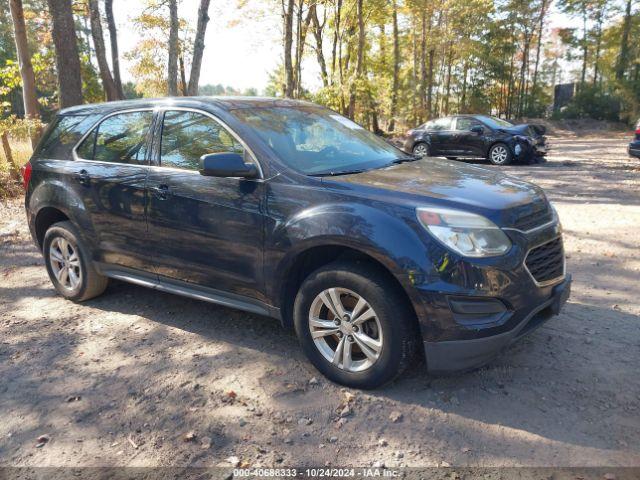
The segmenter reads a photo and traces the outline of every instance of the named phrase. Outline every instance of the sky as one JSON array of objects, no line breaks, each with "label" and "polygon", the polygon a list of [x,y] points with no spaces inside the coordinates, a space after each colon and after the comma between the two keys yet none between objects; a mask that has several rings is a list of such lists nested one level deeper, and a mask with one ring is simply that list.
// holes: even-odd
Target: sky
[{"label": "sky", "polygon": [[[223,2],[212,0],[209,13],[210,20],[207,26],[205,41],[205,47],[200,79],[200,85],[211,84],[221,84],[242,90],[253,87],[261,91],[267,86],[269,73],[274,70],[280,61],[281,49],[280,17],[276,1],[271,2],[274,7],[272,11],[265,10],[265,2],[260,2],[260,7],[248,0],[248,5],[241,8],[237,7],[237,0],[227,0]],[[139,39],[131,19],[140,14],[144,7],[144,2],[125,0],[114,0],[114,13],[118,29],[119,48],[121,55],[133,49]],[[195,32],[199,0],[180,0],[179,5],[179,16],[187,21]],[[132,80],[126,59],[121,58],[123,81]]]},{"label": "sky", "polygon": [[[212,84],[220,84],[242,90],[255,87],[261,93],[268,84],[269,75],[281,61],[282,50],[281,41],[281,14],[278,0],[254,2],[247,0],[240,6],[242,0],[227,0],[223,2],[212,0],[209,13],[210,21],[207,27],[205,42],[205,48],[199,85]],[[114,0],[114,12],[118,29],[118,38],[121,55],[133,49],[138,40],[138,35],[131,20],[142,12],[145,2],[125,0]],[[303,62],[303,79],[305,87],[313,89],[320,87],[319,68],[309,54]],[[189,23],[195,31],[199,0],[180,0],[179,5],[179,15]],[[573,21],[555,10],[550,17],[550,27],[570,27]],[[129,70],[129,62],[121,57],[123,81],[132,80]]]}]

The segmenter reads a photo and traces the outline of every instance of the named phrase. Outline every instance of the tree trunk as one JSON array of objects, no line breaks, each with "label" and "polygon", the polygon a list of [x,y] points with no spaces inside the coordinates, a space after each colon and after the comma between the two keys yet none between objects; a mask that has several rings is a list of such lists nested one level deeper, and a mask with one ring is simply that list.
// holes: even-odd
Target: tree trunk
[{"label": "tree trunk", "polygon": [[[335,22],[333,42],[332,48],[331,81],[332,84],[335,83],[336,61],[338,42],[341,36],[340,32],[341,26],[341,18],[342,0],[337,0],[336,4],[335,13]],[[338,59],[338,68],[341,69],[340,63],[342,59]],[[340,82],[342,79],[340,75]]]},{"label": "tree trunk", "polygon": [[[22,83],[22,93],[25,112],[25,117],[33,119],[39,118],[39,109],[36,95],[35,78],[28,46],[22,2],[21,0],[10,0],[10,8],[14,26],[16,50],[18,58]],[[31,138],[32,147],[34,147],[38,136],[35,131]]]},{"label": "tree trunk", "polygon": [[580,81],[581,89],[584,84],[586,79],[586,75],[588,52],[588,40],[587,33],[588,35],[587,24],[587,15],[586,6],[583,5],[582,9],[583,25],[583,37],[582,41],[583,55],[582,67],[581,76],[581,83]]},{"label": "tree trunk", "polygon": [[168,96],[178,96],[178,68],[179,30],[179,25],[177,5],[177,0],[169,0],[170,25],[169,38],[168,65]]},{"label": "tree trunk", "polygon": [[348,115],[352,120],[355,115],[355,111],[357,87],[357,83],[362,77],[364,66],[365,31],[363,7],[363,0],[357,0],[356,4],[358,29],[358,42],[357,46],[356,69],[355,82],[351,83]]},{"label": "tree trunk", "polygon": [[285,75],[284,96],[288,98],[293,97],[294,89],[294,74],[292,60],[293,30],[293,12],[295,3],[294,0],[283,0],[283,12],[284,26],[283,31],[284,61]]},{"label": "tree trunk", "polygon": [[388,127],[389,132],[394,132],[395,128],[395,117],[397,114],[398,92],[399,88],[400,51],[399,44],[399,37],[397,11],[397,4],[396,0],[393,0],[392,23],[393,47],[393,68],[391,100],[390,111],[390,119]]},{"label": "tree trunk", "polygon": [[52,35],[55,47],[60,109],[83,103],[81,69],[71,0],[48,0],[49,9],[52,19]]},{"label": "tree trunk", "polygon": [[17,164],[14,159],[9,141],[7,132],[3,132],[0,136],[3,149],[7,162],[10,168],[11,174],[18,182],[21,178],[20,168]]},{"label": "tree trunk", "polygon": [[188,89],[186,77],[184,57],[181,51],[179,54],[179,69],[180,75],[179,90],[183,96],[188,96]]},{"label": "tree trunk", "polygon": [[210,0],[201,0],[198,13],[197,27],[194,42],[194,48],[191,69],[187,91],[187,94],[193,96],[198,95],[198,87],[201,69],[203,54],[205,46],[204,40],[207,26],[209,19],[208,13],[210,2]]},{"label": "tree trunk", "polygon": [[315,48],[317,60],[320,67],[321,78],[325,89],[329,84],[329,79],[326,62],[323,50],[323,32],[326,21],[326,17],[322,24],[320,24],[317,14],[317,6],[315,2],[310,5],[309,15],[311,16],[312,30],[315,40],[316,48]]},{"label": "tree trunk", "polygon": [[119,100],[119,95],[114,81],[110,71],[106,56],[99,6],[98,0],[88,0],[91,28],[91,33],[94,45],[95,52],[101,78],[106,95],[107,101]]},{"label": "tree trunk", "polygon": [[111,52],[112,66],[113,80],[115,84],[119,99],[124,99],[124,95],[121,80],[119,61],[119,53],[117,37],[117,30],[113,13],[113,0],[105,0],[105,11],[109,33]]},{"label": "tree trunk", "polygon": [[624,18],[618,60],[616,66],[616,80],[621,80],[623,79],[629,63],[629,39],[631,28],[631,14],[632,0],[627,0],[625,16]]},{"label": "tree trunk", "polygon": [[[427,100],[426,96],[427,84],[426,49],[426,6],[423,1],[423,5],[421,15],[421,26],[420,49],[420,86],[419,90],[420,108],[419,123],[422,123],[422,120],[429,117],[426,104]],[[431,25],[431,21],[429,18],[429,25]]]},{"label": "tree trunk", "polygon": [[463,81],[461,98],[459,110],[460,113],[466,113],[466,102],[467,82],[468,66],[468,62],[469,61],[465,60],[463,68]]},{"label": "tree trunk", "polygon": [[601,7],[598,11],[596,22],[596,48],[594,62],[594,67],[593,86],[597,85],[599,72],[599,67],[601,51],[602,39],[602,34],[603,12]]},{"label": "tree trunk", "polygon": [[449,51],[447,64],[446,87],[446,95],[444,99],[444,104],[443,111],[444,115],[448,115],[449,113],[450,96],[451,80],[451,74],[453,59],[453,46],[452,41],[449,45]]},{"label": "tree trunk", "polygon": [[[534,96],[537,88],[537,82],[539,67],[540,57],[542,46],[542,37],[544,25],[544,21],[546,14],[547,5],[549,0],[542,0],[541,11],[539,21],[538,30],[538,34],[536,50],[536,57],[534,67],[534,71],[532,81],[532,87],[531,91]],[[529,102],[529,108],[533,107],[532,106],[532,100],[530,97]]]}]

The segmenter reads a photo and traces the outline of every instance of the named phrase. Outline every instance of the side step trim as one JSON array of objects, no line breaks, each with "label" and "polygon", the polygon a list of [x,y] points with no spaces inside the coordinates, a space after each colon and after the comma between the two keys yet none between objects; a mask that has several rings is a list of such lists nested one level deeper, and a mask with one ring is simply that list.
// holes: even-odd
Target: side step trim
[{"label": "side step trim", "polygon": [[281,320],[280,309],[255,299],[200,286],[186,284],[182,282],[166,281],[145,273],[114,268],[110,265],[100,264],[98,266],[101,273],[107,277],[161,291],[216,304],[260,315],[272,317]]}]

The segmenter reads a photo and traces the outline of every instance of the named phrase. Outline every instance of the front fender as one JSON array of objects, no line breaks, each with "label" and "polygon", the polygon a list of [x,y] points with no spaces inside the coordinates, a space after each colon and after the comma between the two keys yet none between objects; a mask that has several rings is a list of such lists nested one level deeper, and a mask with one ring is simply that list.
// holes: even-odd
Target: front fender
[{"label": "front fender", "polygon": [[276,282],[271,282],[274,291],[270,292],[271,298],[277,298],[287,280],[289,272],[300,254],[315,247],[326,246],[341,246],[356,250],[375,259],[394,275],[410,296],[414,305],[419,302],[413,295],[411,287],[414,279],[423,277],[428,264],[424,244],[418,235],[403,218],[403,213],[385,205],[386,211],[369,206],[356,203],[346,205],[342,204],[327,204],[302,210],[274,230],[271,237],[273,241],[271,247],[273,252],[283,252],[281,256],[276,257],[272,266]]}]

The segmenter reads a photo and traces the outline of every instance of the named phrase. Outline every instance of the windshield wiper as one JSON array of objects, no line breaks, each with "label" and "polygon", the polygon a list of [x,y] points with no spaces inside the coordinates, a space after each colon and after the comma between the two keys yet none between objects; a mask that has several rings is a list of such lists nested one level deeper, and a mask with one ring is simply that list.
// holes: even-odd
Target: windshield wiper
[{"label": "windshield wiper", "polygon": [[423,157],[416,156],[418,155],[406,155],[408,156],[399,157],[392,161],[389,165],[398,164],[419,160]]},{"label": "windshield wiper", "polygon": [[344,170],[325,172],[310,174],[312,176],[322,177],[327,176],[335,176],[362,173],[368,170],[364,169],[354,169],[352,170]]}]

